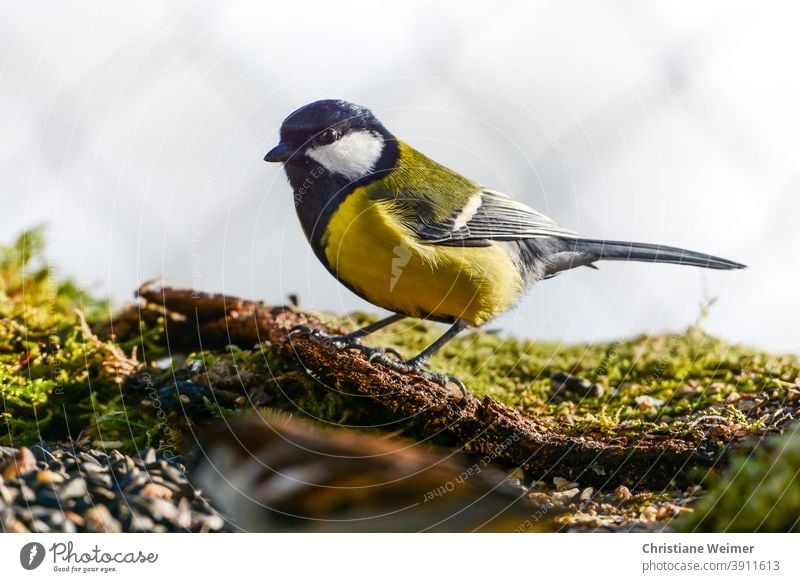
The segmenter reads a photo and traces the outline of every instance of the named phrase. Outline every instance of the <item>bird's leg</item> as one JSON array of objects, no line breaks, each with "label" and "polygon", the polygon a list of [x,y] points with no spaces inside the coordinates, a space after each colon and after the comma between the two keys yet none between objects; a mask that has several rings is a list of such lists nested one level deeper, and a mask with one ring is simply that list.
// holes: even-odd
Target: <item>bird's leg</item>
[{"label": "bird's leg", "polygon": [[399,321],[407,317],[400,314],[394,314],[390,316],[368,325],[350,333],[338,336],[331,336],[318,329],[313,329],[303,325],[294,327],[289,333],[289,337],[296,335],[307,335],[316,339],[330,343],[339,349],[353,349],[361,352],[370,357],[376,354],[384,354],[387,352],[395,354],[397,357],[401,357],[397,351],[391,348],[384,349],[372,348],[361,345],[361,339],[381,329]]},{"label": "bird's leg", "polygon": [[466,397],[466,388],[462,381],[455,377],[446,374],[428,371],[423,369],[429,358],[469,325],[464,320],[457,320],[446,332],[418,355],[406,361],[401,361],[390,358],[383,353],[372,354],[369,358],[371,362],[377,361],[393,370],[403,373],[417,373],[443,386],[450,382],[456,384],[461,391],[463,396]]},{"label": "bird's leg", "polygon": [[333,341],[344,344],[360,343],[361,339],[373,333],[405,318],[406,316],[399,314],[395,314],[368,325],[348,334],[340,336],[335,336],[331,338]]}]

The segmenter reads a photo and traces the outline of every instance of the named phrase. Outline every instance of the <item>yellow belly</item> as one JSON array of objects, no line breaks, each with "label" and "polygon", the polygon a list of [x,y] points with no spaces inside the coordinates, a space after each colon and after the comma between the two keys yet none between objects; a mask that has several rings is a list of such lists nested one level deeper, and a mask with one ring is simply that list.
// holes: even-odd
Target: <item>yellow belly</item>
[{"label": "yellow belly", "polygon": [[363,188],[358,188],[347,197],[331,218],[323,242],[325,257],[340,279],[367,300],[388,310],[416,317],[431,315],[443,318],[462,319],[474,325],[480,325],[512,306],[523,290],[523,281],[508,254],[498,245],[483,247],[456,247],[419,244],[411,231],[392,219],[389,204],[371,200]]}]

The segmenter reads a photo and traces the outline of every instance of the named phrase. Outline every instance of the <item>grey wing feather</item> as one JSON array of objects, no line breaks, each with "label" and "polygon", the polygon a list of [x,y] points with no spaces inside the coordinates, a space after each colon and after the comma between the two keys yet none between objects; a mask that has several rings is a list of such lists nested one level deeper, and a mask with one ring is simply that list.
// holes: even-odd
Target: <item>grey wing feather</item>
[{"label": "grey wing feather", "polygon": [[561,227],[549,218],[502,193],[492,190],[483,190],[476,193],[462,209],[447,220],[439,223],[430,224],[420,223],[414,229],[417,234],[425,243],[454,246],[488,246],[493,241],[509,241],[548,237],[579,238],[577,233]]}]

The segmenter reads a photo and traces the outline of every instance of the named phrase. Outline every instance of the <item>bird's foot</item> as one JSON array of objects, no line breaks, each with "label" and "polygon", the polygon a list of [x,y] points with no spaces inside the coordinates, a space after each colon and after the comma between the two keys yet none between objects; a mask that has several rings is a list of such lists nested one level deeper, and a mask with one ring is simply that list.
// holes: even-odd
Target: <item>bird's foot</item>
[{"label": "bird's foot", "polygon": [[294,337],[307,337],[315,339],[321,342],[336,344],[338,340],[346,336],[336,336],[330,335],[319,329],[304,325],[299,325],[294,327],[288,332],[287,337],[290,339]]},{"label": "bird's foot", "polygon": [[381,355],[392,354],[398,358],[403,357],[393,348],[374,348],[362,345],[360,340],[364,337],[357,332],[349,334],[339,335],[330,335],[318,329],[303,325],[292,328],[288,334],[289,339],[295,336],[303,336],[310,337],[319,341],[333,346],[338,350],[350,350],[357,351],[365,355],[369,360],[375,354]]},{"label": "bird's foot", "polygon": [[[339,349],[344,350],[356,351],[366,356],[369,361],[372,362],[374,358],[382,357],[392,361],[399,361],[402,357],[398,351],[390,347],[384,348],[380,348],[365,346],[360,343],[360,340],[356,340],[340,346]],[[396,358],[396,359],[389,357],[389,353]]]},{"label": "bird's foot", "polygon": [[331,337],[322,330],[305,325],[296,325],[290,329],[287,335],[289,339],[296,336],[301,336],[312,337],[321,339]]},{"label": "bird's foot", "polygon": [[291,328],[288,334],[289,339],[295,336],[307,336],[334,347],[338,350],[349,350],[356,351],[366,356],[370,363],[377,362],[397,372],[405,374],[417,374],[444,387],[450,382],[459,388],[463,398],[466,398],[467,392],[464,383],[456,377],[447,374],[429,371],[422,367],[423,363],[417,359],[403,360],[401,354],[393,348],[378,348],[366,346],[360,343],[363,336],[354,333],[336,336],[327,334],[321,330],[302,325]]},{"label": "bird's foot", "polygon": [[370,362],[377,362],[397,372],[405,374],[417,374],[431,381],[444,387],[449,383],[456,385],[459,389],[464,399],[467,395],[466,387],[463,382],[457,377],[424,369],[421,362],[415,359],[407,360],[403,360],[391,358],[381,351],[377,351],[368,357]]}]

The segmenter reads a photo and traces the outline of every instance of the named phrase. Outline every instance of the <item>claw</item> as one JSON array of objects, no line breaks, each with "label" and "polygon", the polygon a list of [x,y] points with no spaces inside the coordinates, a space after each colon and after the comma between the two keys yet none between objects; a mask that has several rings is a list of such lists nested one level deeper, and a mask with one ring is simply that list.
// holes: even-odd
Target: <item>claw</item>
[{"label": "claw", "polygon": [[[403,373],[410,373],[416,371],[418,368],[401,359],[394,359],[387,356],[387,350],[375,350],[368,358],[370,363],[376,362],[376,361],[393,370]],[[395,350],[391,350],[391,353],[400,356]]]},{"label": "claw", "polygon": [[357,350],[361,348],[360,338],[355,338],[350,335],[343,335],[339,336],[325,336],[325,340],[331,343],[339,349],[344,350],[353,349]]},{"label": "claw", "polygon": [[386,366],[391,368],[396,369],[393,365],[395,361],[388,357],[384,352],[379,350],[375,350],[372,354],[369,355],[368,359],[370,363],[376,362],[376,361]]},{"label": "claw", "polygon": [[354,342],[349,344],[343,344],[339,342],[335,342],[338,348],[342,351],[353,351],[361,353],[364,353],[367,348],[359,343]]},{"label": "claw", "polygon": [[295,335],[302,333],[307,333],[308,328],[305,326],[301,325],[297,325],[297,326],[292,327],[287,334],[287,337],[290,338],[294,336]]},{"label": "claw", "polygon": [[442,381],[442,386],[445,386],[449,383],[456,385],[460,392],[463,400],[467,399],[467,390],[465,384],[458,378],[454,376],[447,374],[435,374],[440,377]]},{"label": "claw", "polygon": [[383,348],[383,352],[387,354],[391,354],[395,356],[398,360],[402,360],[402,355],[396,349],[389,347],[385,348]]},{"label": "claw", "polygon": [[452,376],[448,376],[449,380],[458,387],[462,397],[462,401],[467,399],[467,390],[465,385],[459,378]]},{"label": "claw", "polygon": [[320,330],[316,328],[312,328],[306,325],[297,325],[290,329],[287,335],[290,338],[296,335],[300,335],[311,336],[319,338],[326,337],[326,335]]},{"label": "claw", "polygon": [[454,383],[459,389],[464,400],[467,396],[467,391],[463,382],[457,377],[442,373],[433,372],[422,368],[420,364],[413,361],[394,360],[381,351],[377,351],[369,356],[370,363],[377,362],[397,372],[407,374],[417,374],[440,385],[445,388],[448,383]]},{"label": "claw", "polygon": [[367,356],[369,362],[371,363],[375,361],[387,361],[392,362],[396,361],[386,356],[387,352],[392,353],[399,356],[399,355],[396,351],[389,348],[385,349],[381,348],[373,348],[365,346],[360,346],[359,350],[363,355]]},{"label": "claw", "polygon": [[360,339],[351,337],[347,335],[337,336],[332,336],[317,328],[312,328],[305,325],[299,325],[292,328],[288,333],[288,337],[290,338],[296,335],[301,335],[313,338],[317,340],[330,343],[341,349],[345,349],[358,348],[360,344]]},{"label": "claw", "polygon": [[462,395],[462,399],[466,399],[467,395],[466,385],[458,378],[448,374],[433,372],[418,368],[417,373],[426,378],[444,387],[446,387],[448,383],[452,383],[458,387]]}]

